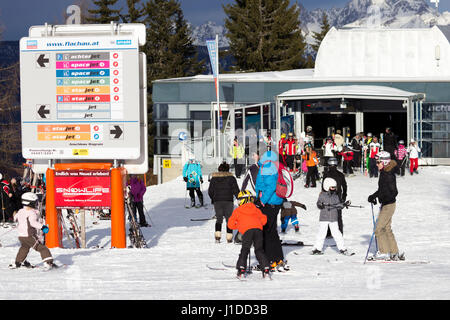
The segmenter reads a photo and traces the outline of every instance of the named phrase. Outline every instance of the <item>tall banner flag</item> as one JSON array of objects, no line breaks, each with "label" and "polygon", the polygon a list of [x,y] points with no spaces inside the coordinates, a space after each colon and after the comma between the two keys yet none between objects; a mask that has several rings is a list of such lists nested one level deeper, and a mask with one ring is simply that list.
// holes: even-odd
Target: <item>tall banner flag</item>
[{"label": "tall banner flag", "polygon": [[217,102],[218,106],[219,114],[219,124],[221,130],[223,126],[222,116],[222,113],[220,105],[219,86],[219,81],[218,77],[219,73],[219,57],[218,42],[218,38],[217,35],[215,40],[206,40],[208,51],[212,69],[215,85]]}]

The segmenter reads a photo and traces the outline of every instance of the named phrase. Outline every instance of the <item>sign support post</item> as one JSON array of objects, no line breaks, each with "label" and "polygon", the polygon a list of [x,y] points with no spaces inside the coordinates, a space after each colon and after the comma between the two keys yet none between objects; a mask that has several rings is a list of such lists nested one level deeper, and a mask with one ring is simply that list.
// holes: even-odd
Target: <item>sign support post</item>
[{"label": "sign support post", "polygon": [[59,235],[60,225],[59,227],[58,215],[57,210],[55,204],[55,195],[54,170],[48,167],[46,174],[46,222],[49,228],[49,231],[46,236],[46,244],[48,248],[62,247],[61,237]]}]

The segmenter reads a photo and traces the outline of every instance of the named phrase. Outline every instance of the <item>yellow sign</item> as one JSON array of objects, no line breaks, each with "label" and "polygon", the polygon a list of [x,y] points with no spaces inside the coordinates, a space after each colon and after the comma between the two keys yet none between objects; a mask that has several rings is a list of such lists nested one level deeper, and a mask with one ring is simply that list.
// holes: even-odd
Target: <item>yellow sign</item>
[{"label": "yellow sign", "polygon": [[163,168],[171,168],[171,160],[169,159],[164,159],[163,162]]},{"label": "yellow sign", "polygon": [[72,149],[72,154],[75,155],[84,156],[88,156],[88,149]]}]

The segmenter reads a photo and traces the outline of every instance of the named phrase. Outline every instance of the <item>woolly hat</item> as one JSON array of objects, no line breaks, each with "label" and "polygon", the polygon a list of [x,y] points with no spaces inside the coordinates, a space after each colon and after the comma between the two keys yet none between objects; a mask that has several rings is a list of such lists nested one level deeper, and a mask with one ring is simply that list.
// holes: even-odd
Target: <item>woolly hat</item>
[{"label": "woolly hat", "polygon": [[323,189],[326,191],[330,191],[328,190],[332,187],[336,188],[337,187],[337,183],[336,180],[330,177],[326,177],[323,183]]},{"label": "woolly hat", "polygon": [[377,160],[382,162],[385,165],[387,165],[391,160],[390,154],[388,152],[384,151],[380,151],[376,156],[376,158]]}]

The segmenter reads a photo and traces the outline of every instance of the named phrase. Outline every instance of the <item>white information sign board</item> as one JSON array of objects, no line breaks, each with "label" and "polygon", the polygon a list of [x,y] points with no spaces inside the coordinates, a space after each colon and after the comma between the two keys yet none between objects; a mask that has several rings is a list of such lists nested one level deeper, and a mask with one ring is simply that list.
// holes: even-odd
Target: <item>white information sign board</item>
[{"label": "white information sign board", "polygon": [[64,37],[27,37],[20,40],[21,111],[22,131],[22,152],[25,159],[137,159],[141,156],[140,129],[139,53],[138,39],[131,35],[112,35],[108,36]]}]

